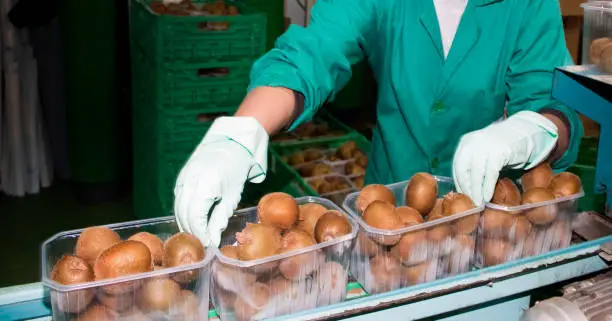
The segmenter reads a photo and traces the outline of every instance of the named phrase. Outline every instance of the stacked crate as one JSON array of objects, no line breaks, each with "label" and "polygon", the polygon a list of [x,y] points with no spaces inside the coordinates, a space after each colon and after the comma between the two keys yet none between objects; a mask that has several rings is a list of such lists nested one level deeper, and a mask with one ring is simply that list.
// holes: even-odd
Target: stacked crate
[{"label": "stacked crate", "polygon": [[[137,216],[142,218],[170,215],[173,204],[173,188],[178,172],[216,117],[232,114],[245,96],[251,64],[265,52],[266,16],[262,13],[254,12],[240,3],[229,2],[201,3],[193,2],[164,6],[159,2],[147,2],[143,0],[133,0],[131,7],[131,45],[132,67],[134,172],[134,209]],[[225,7],[224,15],[218,12],[219,6]]]}]

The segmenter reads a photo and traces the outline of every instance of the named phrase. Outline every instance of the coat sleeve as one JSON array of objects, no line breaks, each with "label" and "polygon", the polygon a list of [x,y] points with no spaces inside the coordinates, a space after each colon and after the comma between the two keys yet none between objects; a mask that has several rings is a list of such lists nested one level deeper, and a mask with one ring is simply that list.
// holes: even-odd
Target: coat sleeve
[{"label": "coat sleeve", "polygon": [[256,61],[251,71],[249,90],[262,86],[283,87],[299,92],[304,96],[304,111],[293,124],[292,128],[304,122],[309,121],[323,103],[333,100],[336,93],[347,84],[351,76],[351,66],[362,60],[364,55],[362,49],[367,33],[374,30],[375,13],[374,0],[318,0],[311,10],[311,21],[307,27],[293,25],[275,42],[275,48]]},{"label": "coat sleeve", "polygon": [[507,71],[506,82],[508,97],[508,116],[523,110],[539,111],[546,109],[555,110],[565,115],[570,126],[570,142],[567,150],[562,157],[552,165],[555,170],[564,170],[575,162],[583,134],[582,124],[576,112],[568,107],[552,99],[553,72],[555,67],[574,64],[567,50],[564,36],[559,0],[539,0],[537,1],[529,1],[522,20],[517,22],[521,25],[516,46]]}]

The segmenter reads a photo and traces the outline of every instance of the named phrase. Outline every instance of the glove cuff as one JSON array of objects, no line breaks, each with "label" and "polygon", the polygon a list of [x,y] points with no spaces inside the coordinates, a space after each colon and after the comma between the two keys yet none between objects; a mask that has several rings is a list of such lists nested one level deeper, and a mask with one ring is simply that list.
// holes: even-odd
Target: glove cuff
[{"label": "glove cuff", "polygon": [[536,166],[545,160],[550,154],[555,147],[558,139],[558,129],[554,123],[544,116],[536,112],[530,111],[522,111],[513,115],[506,120],[508,122],[525,134],[530,137],[531,148],[531,152],[525,165],[524,169],[528,170]]},{"label": "glove cuff", "polygon": [[248,181],[255,183],[261,183],[265,178],[267,170],[267,165],[268,145],[269,137],[266,131],[256,119],[251,117],[220,117],[215,120],[205,136],[201,144],[207,144],[223,140],[230,140],[235,142],[242,146],[251,156],[253,163],[248,174]]}]

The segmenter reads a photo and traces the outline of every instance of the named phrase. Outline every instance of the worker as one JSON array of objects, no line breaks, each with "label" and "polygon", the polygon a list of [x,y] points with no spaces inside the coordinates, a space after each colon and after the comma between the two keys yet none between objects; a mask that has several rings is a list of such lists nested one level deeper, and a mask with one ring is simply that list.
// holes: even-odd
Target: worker
[{"label": "worker", "polygon": [[175,214],[182,230],[196,234],[207,244],[216,245],[240,199],[245,182],[260,183],[266,178],[268,137],[281,130],[290,130],[310,120],[320,107],[333,99],[351,78],[351,66],[366,58],[372,68],[378,86],[377,117],[365,182],[386,184],[407,180],[418,171],[454,177],[457,190],[470,196],[478,205],[491,199],[501,169],[528,169],[548,160],[556,170],[566,169],[575,159],[583,131],[577,114],[551,98],[552,76],[555,67],[572,63],[565,44],[559,0],[318,0],[312,10],[308,27],[293,25],[276,41],[275,48],[256,61],[251,70],[248,93],[234,116],[216,119],[179,174],[175,188]]}]

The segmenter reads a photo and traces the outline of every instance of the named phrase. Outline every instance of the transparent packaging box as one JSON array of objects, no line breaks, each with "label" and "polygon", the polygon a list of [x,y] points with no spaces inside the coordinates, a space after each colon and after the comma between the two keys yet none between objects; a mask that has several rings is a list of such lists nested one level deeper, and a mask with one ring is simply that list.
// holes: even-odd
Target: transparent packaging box
[{"label": "transparent packaging box", "polygon": [[[295,198],[299,204],[313,203],[322,204],[326,209],[339,211],[347,217],[352,227],[351,233],[329,241],[305,248],[257,260],[245,261],[230,258],[218,252],[213,264],[211,291],[213,303],[222,321],[235,320],[241,321],[257,320],[284,315],[336,303],[345,299],[350,257],[358,228],[357,224],[336,205],[327,199],[315,197]],[[235,234],[243,230],[247,223],[258,223],[257,208],[249,208],[237,212],[230,218],[228,226],[222,236],[220,247],[237,244]]]},{"label": "transparent packaging box", "polygon": [[[84,320],[163,320],[199,321],[208,319],[209,301],[209,289],[211,264],[217,250],[213,247],[207,248],[204,259],[197,263],[169,268],[156,268],[151,272],[142,273],[116,278],[71,285],[63,285],[51,279],[51,272],[56,262],[66,255],[73,255],[77,240],[83,229],[58,233],[42,243],[42,283],[49,290],[53,321]],[[118,233],[122,240],[126,240],[131,236],[140,232],[148,232],[157,236],[164,241],[180,231],[173,216],[114,224],[105,226]]]},{"label": "transparent packaging box", "polygon": [[476,266],[483,267],[495,265],[521,258],[534,256],[558,249],[569,247],[572,235],[572,223],[577,213],[578,200],[585,195],[582,190],[580,193],[543,202],[510,207],[487,203],[481,219],[477,244],[476,259]]},{"label": "transparent packaging box", "polygon": [[582,46],[582,65],[592,64],[596,65],[598,69],[606,73],[612,73],[612,1],[589,1],[581,4],[581,6],[584,10]]},{"label": "transparent packaging box", "polygon": [[[351,256],[350,269],[351,273],[369,293],[380,293],[412,285],[426,282],[469,271],[474,261],[474,256],[478,224],[484,206],[443,218],[396,230],[381,230],[367,225],[362,219],[356,205],[359,191],[346,196],[343,206],[359,224],[359,231],[354,249]],[[405,192],[408,181],[385,185],[395,194],[396,206],[405,206]],[[455,189],[451,178],[434,176],[438,184],[438,197],[442,197]]]}]

